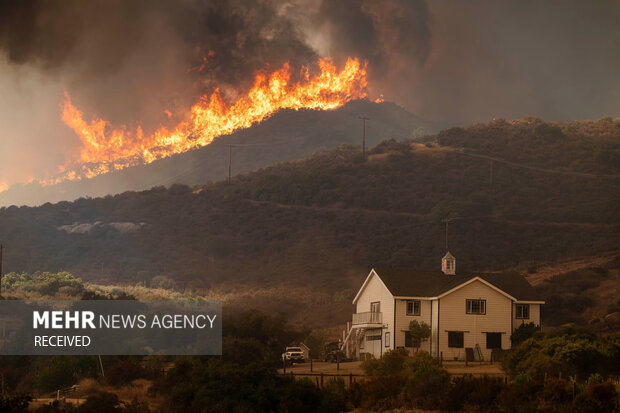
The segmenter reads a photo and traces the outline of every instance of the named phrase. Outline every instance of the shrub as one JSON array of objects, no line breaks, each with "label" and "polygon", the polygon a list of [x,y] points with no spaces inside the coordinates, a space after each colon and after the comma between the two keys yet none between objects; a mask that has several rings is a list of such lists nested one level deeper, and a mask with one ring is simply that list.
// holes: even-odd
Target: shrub
[{"label": "shrub", "polygon": [[2,281],[3,288],[11,292],[35,292],[42,295],[53,296],[61,291],[65,294],[70,295],[78,295],[85,289],[82,280],[67,272],[50,273],[48,272],[35,272],[34,274],[22,273],[20,274],[12,272],[3,276]]},{"label": "shrub", "polygon": [[342,377],[334,377],[327,382],[323,389],[323,398],[320,411],[340,412],[347,411],[347,401],[348,397],[345,383]]},{"label": "shrub", "polygon": [[538,393],[539,409],[544,411],[561,412],[567,411],[572,401],[572,392],[567,381],[563,379],[551,377],[546,380],[543,389]]},{"label": "shrub", "polygon": [[150,285],[153,288],[158,288],[171,290],[175,288],[175,281],[166,276],[162,275],[159,275],[152,278]]},{"label": "shrub", "polygon": [[513,349],[504,359],[504,368],[514,377],[520,374],[526,375],[533,379],[542,380],[546,374],[550,376],[556,376],[561,373],[566,377],[576,374],[580,377],[588,377],[591,373],[612,374],[617,374],[620,370],[620,342],[619,338],[598,336],[581,332],[582,333],[564,334],[556,337],[536,336],[528,339]]},{"label": "shrub", "polygon": [[107,369],[105,378],[108,383],[113,386],[117,386],[127,384],[139,378],[145,378],[149,376],[148,371],[139,364],[132,360],[126,359],[124,360],[120,360],[116,363]]},{"label": "shrub", "polygon": [[617,412],[620,406],[619,403],[617,390],[611,381],[607,381],[602,383],[591,383],[587,385],[587,389],[579,394],[575,399],[573,412],[580,413],[588,413]]},{"label": "shrub", "polygon": [[531,322],[532,323],[527,323],[523,324],[516,328],[511,336],[511,342],[513,347],[518,345],[530,338],[536,333],[540,331],[540,327],[535,324]]},{"label": "shrub", "polygon": [[0,397],[0,411],[7,413],[20,413],[26,411],[30,402],[33,399],[30,396],[22,394],[2,394]]},{"label": "shrub", "polygon": [[372,358],[364,361],[361,365],[361,367],[367,375],[374,376],[381,376],[402,373],[405,367],[405,362],[410,358],[407,350],[403,349],[396,349],[387,352],[379,359]]}]

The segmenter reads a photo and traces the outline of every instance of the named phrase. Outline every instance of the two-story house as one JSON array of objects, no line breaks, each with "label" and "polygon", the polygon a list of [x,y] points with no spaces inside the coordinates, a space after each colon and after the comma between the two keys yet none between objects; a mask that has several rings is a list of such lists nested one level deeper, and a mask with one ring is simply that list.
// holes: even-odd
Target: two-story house
[{"label": "two-story house", "polygon": [[468,351],[487,361],[494,349],[509,349],[511,345],[510,335],[519,325],[532,322],[541,325],[540,306],[544,303],[537,293],[524,277],[514,274],[509,275],[490,273],[456,273],[456,259],[449,252],[442,258],[442,271],[423,271],[372,268],[353,301],[356,311],[345,333],[343,347],[350,356],[363,356],[365,352],[379,358],[384,352],[397,348],[413,349],[408,327],[412,319],[428,324],[431,329],[430,337],[421,344],[420,349],[428,351],[435,357],[441,356],[446,360],[464,360]]}]

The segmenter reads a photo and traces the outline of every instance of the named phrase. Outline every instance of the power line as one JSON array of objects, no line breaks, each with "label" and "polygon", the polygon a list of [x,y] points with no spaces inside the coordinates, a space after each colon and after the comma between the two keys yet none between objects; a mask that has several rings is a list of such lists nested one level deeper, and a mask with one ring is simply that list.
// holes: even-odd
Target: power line
[{"label": "power line", "polygon": [[[364,237],[365,240],[382,240],[386,237],[400,230],[405,230],[432,225],[436,226],[439,221],[435,218],[430,218],[410,224],[400,224],[395,228],[385,228],[382,230],[372,230],[372,237]],[[449,218],[449,221],[466,221],[490,218],[496,219],[501,218],[508,220],[508,216],[521,215],[532,211],[532,209],[524,209],[519,211],[513,211],[508,214],[491,214],[462,217],[455,217]],[[593,205],[616,201],[620,201],[620,197],[602,200],[585,202],[577,204],[563,205],[566,207]],[[354,231],[346,234],[331,234],[312,238],[317,239],[335,240],[340,235],[349,236],[359,234]],[[359,209],[344,209],[333,209],[331,210],[325,209],[325,212],[342,212],[359,213]],[[284,209],[307,209],[312,207],[297,205],[287,205]],[[541,209],[535,208],[536,212],[560,208],[562,208],[557,206],[555,207],[549,207]],[[278,204],[263,201],[263,204],[277,206]],[[376,210],[375,212],[384,212],[389,213],[393,211]],[[538,224],[544,225],[546,221],[539,221]],[[555,222],[546,222],[551,225]],[[446,222],[445,219],[439,222]],[[577,222],[574,224],[581,224]]]},{"label": "power line", "polygon": [[[159,180],[143,186],[142,189],[144,190],[152,188],[153,186],[162,185],[166,185],[172,183],[179,178],[196,170],[202,167],[202,164],[198,164],[183,170],[179,173],[175,175],[164,180]],[[297,138],[274,141],[261,142],[246,144],[225,144],[223,145],[243,148],[244,147],[264,146],[282,144],[302,140],[302,136]]]},{"label": "power line", "polygon": [[534,166],[526,164],[510,161],[500,158],[487,155],[469,152],[453,149],[454,150],[449,150],[449,152],[466,156],[483,159],[491,161],[491,184],[492,182],[493,166],[492,162],[494,161],[506,164],[515,167],[533,170],[540,172],[581,177],[590,178],[605,178],[620,179],[620,175],[606,174],[596,174],[572,171],[566,171],[544,168]]}]

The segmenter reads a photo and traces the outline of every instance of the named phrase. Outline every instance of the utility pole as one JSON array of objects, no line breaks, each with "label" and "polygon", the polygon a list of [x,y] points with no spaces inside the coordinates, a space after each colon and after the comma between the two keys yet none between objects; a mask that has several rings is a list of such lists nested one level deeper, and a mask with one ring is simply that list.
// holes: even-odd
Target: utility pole
[{"label": "utility pole", "polygon": [[364,161],[366,160],[365,147],[365,125],[367,120],[370,120],[370,118],[359,116],[360,117],[357,117],[363,121],[363,143],[362,141],[363,157]]},{"label": "utility pole", "polygon": [[229,144],[228,143],[229,150],[229,154],[228,171],[228,184],[232,183],[231,182],[231,174],[232,156],[232,147],[235,145]]},{"label": "utility pole", "polygon": [[445,248],[447,252],[448,250],[448,246],[449,224],[450,221],[454,220],[454,218],[445,218],[445,219],[441,221],[445,223]]},{"label": "utility pole", "polygon": [[102,375],[102,377],[105,377],[104,369],[101,357],[102,356],[98,355],[99,362]]}]

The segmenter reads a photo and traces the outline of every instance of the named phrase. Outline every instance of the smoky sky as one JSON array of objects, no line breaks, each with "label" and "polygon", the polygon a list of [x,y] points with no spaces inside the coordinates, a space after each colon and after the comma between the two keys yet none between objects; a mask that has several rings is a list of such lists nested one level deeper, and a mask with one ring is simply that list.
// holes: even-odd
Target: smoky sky
[{"label": "smoky sky", "polygon": [[[60,120],[60,103],[65,89],[88,119],[95,115],[129,127],[140,125],[147,131],[162,125],[172,125],[185,116],[197,97],[218,87],[230,102],[251,86],[255,71],[276,69],[288,61],[295,70],[303,64],[315,69],[318,57],[329,57],[341,65],[349,55],[368,61],[369,91],[373,98],[381,94],[423,118],[467,123],[499,117],[514,118],[531,115],[560,120],[620,116],[620,2],[603,0],[591,1],[570,0],[559,2],[531,0],[508,1],[388,0],[254,0],[250,1],[152,0],[2,0],[0,8],[0,183],[47,177],[79,154],[79,140]],[[164,110],[174,113],[170,120]]]}]

